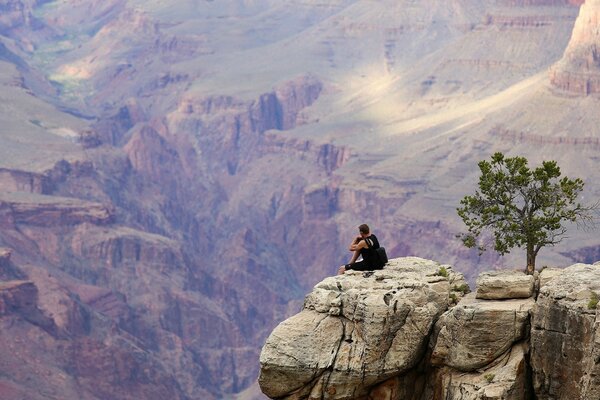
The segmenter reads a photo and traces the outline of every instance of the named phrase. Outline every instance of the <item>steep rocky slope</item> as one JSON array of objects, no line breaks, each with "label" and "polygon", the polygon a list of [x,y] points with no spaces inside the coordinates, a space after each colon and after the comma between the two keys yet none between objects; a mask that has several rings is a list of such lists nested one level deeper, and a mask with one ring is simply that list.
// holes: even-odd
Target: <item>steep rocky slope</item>
[{"label": "steep rocky slope", "polygon": [[581,7],[579,16],[575,25],[571,39],[563,57],[551,70],[551,81],[553,85],[561,89],[578,94],[587,95],[600,92],[600,33],[598,26],[600,19],[600,2],[589,0]]},{"label": "steep rocky slope", "polygon": [[597,354],[597,306],[589,302],[597,296],[600,266],[577,264],[563,270],[549,269],[534,277],[520,272],[486,272],[479,276],[476,292],[463,295],[467,290],[461,276],[449,266],[413,257],[392,260],[383,270],[369,273],[353,272],[341,277],[328,278],[317,285],[305,299],[304,308],[300,313],[281,323],[271,334],[262,350],[260,385],[266,396],[279,399],[310,399],[449,400],[588,399],[597,397],[600,386],[595,373]]},{"label": "steep rocky slope", "polygon": [[[367,220],[393,255],[415,254],[449,260],[471,280],[480,265],[508,266],[519,259],[499,259],[492,254],[480,259],[453,239],[460,228],[453,209],[460,197],[473,188],[475,163],[495,150],[526,154],[534,160],[557,157],[566,172],[593,180],[597,143],[597,97],[569,97],[550,86],[547,70],[561,58],[571,38],[579,1],[531,1],[477,0],[427,1],[269,1],[169,2],[129,0],[44,2],[0,0],[0,73],[2,109],[0,113],[0,245],[11,248],[14,263],[6,265],[7,280],[31,280],[38,290],[38,304],[57,324],[82,334],[85,340],[111,342],[110,350],[86,352],[86,366],[73,371],[49,338],[23,359],[45,352],[48,362],[80,386],[53,395],[67,399],[88,396],[127,398],[149,375],[124,374],[110,379],[112,389],[98,388],[79,374],[95,363],[106,366],[105,352],[130,354],[129,341],[135,343],[140,369],[146,360],[162,390],[181,398],[224,398],[245,390],[256,378],[259,347],[277,322],[298,309],[304,292],[346,260],[345,246],[356,225]],[[542,260],[558,263],[594,258],[599,241],[579,234]],[[44,378],[25,384],[36,364],[24,362],[20,378],[11,378],[6,390],[21,390],[44,399]]]}]

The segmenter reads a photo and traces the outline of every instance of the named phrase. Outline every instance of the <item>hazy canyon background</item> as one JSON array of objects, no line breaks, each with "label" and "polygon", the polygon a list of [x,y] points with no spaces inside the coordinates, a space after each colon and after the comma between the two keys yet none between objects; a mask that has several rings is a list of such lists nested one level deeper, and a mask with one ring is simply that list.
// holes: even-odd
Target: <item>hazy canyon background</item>
[{"label": "hazy canyon background", "polygon": [[[534,165],[545,159],[556,159],[566,175],[585,179],[585,200],[599,199],[600,101],[600,1],[535,0],[179,0],[0,0],[0,387],[1,399],[186,399],[257,398],[258,353],[266,337],[278,322],[299,310],[305,292],[348,259],[346,247],[361,222],[370,223],[391,257],[414,255],[449,263],[471,279],[482,269],[523,266],[525,255],[518,251],[506,258],[466,250],[453,236],[463,228],[455,210],[461,197],[475,189],[478,161],[497,151],[527,156]],[[600,239],[597,234],[572,230],[569,238],[555,248],[541,250],[538,266],[600,261]]]}]

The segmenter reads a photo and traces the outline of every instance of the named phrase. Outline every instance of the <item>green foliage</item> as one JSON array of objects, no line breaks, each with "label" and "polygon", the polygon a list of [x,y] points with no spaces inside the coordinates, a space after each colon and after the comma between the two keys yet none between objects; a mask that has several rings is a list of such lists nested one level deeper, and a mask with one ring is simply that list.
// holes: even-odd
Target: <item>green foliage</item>
[{"label": "green foliage", "polygon": [[588,303],[588,309],[597,309],[598,304],[600,299],[599,298],[598,294],[596,292],[592,292],[590,299]]},{"label": "green foliage", "polygon": [[457,304],[458,303],[458,299],[455,293],[450,293],[449,297],[453,304]]},{"label": "green foliage", "polygon": [[441,266],[435,275],[444,277],[448,277],[449,275],[449,273],[445,266]]},{"label": "green foliage", "polygon": [[468,233],[459,235],[464,245],[470,248],[476,247],[482,252],[488,247],[481,239],[483,231],[487,231],[493,238],[493,248],[502,255],[508,253],[515,247],[525,247],[527,252],[527,265],[534,268],[536,256],[542,247],[555,244],[561,241],[566,230],[564,223],[591,219],[590,210],[598,207],[584,207],[576,200],[584,185],[581,179],[562,178],[560,169],[555,161],[544,161],[542,165],[532,170],[528,166],[528,161],[522,157],[507,158],[501,153],[495,153],[489,162],[485,160],[478,163],[481,174],[478,185],[479,189],[474,195],[463,198],[457,211],[467,227]]},{"label": "green foliage", "polygon": [[484,376],[485,380],[489,383],[490,383],[494,380],[495,376],[495,374],[491,373],[486,373]]},{"label": "green foliage", "polygon": [[461,292],[464,294],[466,294],[470,292],[470,288],[469,288],[468,284],[464,283],[459,286],[458,285],[454,285],[452,290],[454,291]]}]

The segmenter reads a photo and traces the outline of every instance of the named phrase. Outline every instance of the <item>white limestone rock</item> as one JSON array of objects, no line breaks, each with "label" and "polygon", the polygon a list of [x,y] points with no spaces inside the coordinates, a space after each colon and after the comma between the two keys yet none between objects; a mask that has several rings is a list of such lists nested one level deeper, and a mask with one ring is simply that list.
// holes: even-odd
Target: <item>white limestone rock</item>
[{"label": "white limestone rock", "polygon": [[563,273],[564,269],[563,268],[551,267],[547,267],[542,270],[539,274],[539,287],[541,288],[545,286],[549,283],[555,278],[559,276]]},{"label": "white limestone rock", "polygon": [[304,310],[280,324],[266,341],[260,357],[261,371],[259,382],[262,391],[271,398],[290,399],[310,398],[343,399],[359,398],[367,395],[374,386],[407,372],[422,360],[433,324],[448,307],[450,291],[454,282],[464,282],[464,278],[449,266],[414,257],[391,260],[384,270],[367,273],[352,271],[342,276],[330,277],[319,283],[305,299]]},{"label": "white limestone rock", "polygon": [[476,297],[479,299],[495,300],[504,299],[527,298],[533,296],[535,280],[533,275],[528,275],[519,271],[513,271],[503,270],[501,271],[494,271],[484,272],[479,275],[476,285],[477,285]]},{"label": "white limestone rock", "polygon": [[432,354],[432,364],[448,366],[461,371],[471,371],[488,366],[497,358],[510,350],[512,344],[526,338],[529,327],[529,313],[534,305],[534,298],[493,301],[477,299],[473,294],[469,294],[455,307],[446,312],[436,324],[437,338]]},{"label": "white limestone rock", "polygon": [[595,299],[600,293],[600,266],[594,265],[576,264],[563,270],[560,276],[549,281],[541,287],[536,304],[532,311],[531,348],[531,362],[533,373],[533,384],[537,398],[563,400],[600,399],[600,321],[597,308],[593,308]]},{"label": "white limestone rock", "polygon": [[[526,372],[526,356],[528,352],[527,342],[520,342],[511,347],[509,351],[484,370],[466,373],[447,368],[439,371],[432,385],[437,392],[432,391],[426,398],[434,398],[454,400],[528,400],[527,376]],[[439,394],[437,398],[433,393]]]}]

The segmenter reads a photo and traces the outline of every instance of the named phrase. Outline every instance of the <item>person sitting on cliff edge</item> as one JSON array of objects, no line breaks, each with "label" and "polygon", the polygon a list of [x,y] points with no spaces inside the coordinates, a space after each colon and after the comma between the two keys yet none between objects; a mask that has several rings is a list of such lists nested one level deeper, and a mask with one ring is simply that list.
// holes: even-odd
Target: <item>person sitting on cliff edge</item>
[{"label": "person sitting on cliff edge", "polygon": [[[341,266],[338,270],[338,275],[344,274],[346,270],[369,271],[377,270],[383,268],[383,262],[382,264],[376,250],[380,245],[376,236],[370,232],[370,227],[366,224],[361,224],[359,227],[359,236],[355,237],[349,247],[349,251],[353,252],[353,256],[348,264]],[[362,255],[362,261],[356,261]]]}]

